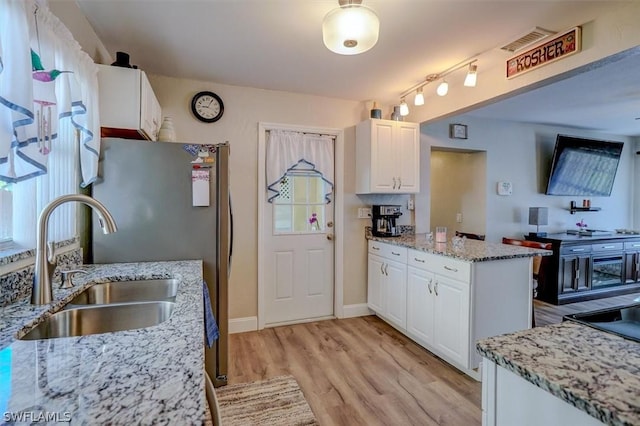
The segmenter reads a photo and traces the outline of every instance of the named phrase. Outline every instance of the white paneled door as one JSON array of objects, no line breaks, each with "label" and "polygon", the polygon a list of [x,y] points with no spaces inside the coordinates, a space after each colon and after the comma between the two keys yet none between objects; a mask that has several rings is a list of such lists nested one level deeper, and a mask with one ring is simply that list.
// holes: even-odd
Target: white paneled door
[{"label": "white paneled door", "polygon": [[334,289],[333,202],[327,203],[325,197],[326,187],[322,177],[312,171],[297,170],[287,175],[280,185],[280,193],[271,203],[267,203],[265,211],[264,244],[266,250],[264,298],[265,314],[265,325],[309,320],[333,315],[334,297]]}]

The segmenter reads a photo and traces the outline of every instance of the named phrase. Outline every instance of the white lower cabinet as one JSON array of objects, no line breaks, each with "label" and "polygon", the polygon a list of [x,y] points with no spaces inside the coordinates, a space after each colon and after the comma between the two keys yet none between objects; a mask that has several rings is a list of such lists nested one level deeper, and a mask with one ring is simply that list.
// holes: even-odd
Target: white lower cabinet
[{"label": "white lower cabinet", "polygon": [[484,338],[526,329],[531,325],[532,283],[531,279],[532,269],[531,257],[500,259],[471,262],[451,257],[369,240],[368,261],[368,305],[376,314],[419,344],[475,379],[480,379],[479,367],[481,359],[475,347],[477,341]]},{"label": "white lower cabinet", "polygon": [[407,302],[407,335],[422,345],[432,345],[434,341],[434,312],[435,296],[433,292],[434,274],[431,272],[413,267],[408,267]]},{"label": "white lower cabinet", "polygon": [[407,249],[374,242],[369,242],[368,269],[368,307],[373,310],[394,326],[404,331],[406,324],[407,276],[406,253]]}]

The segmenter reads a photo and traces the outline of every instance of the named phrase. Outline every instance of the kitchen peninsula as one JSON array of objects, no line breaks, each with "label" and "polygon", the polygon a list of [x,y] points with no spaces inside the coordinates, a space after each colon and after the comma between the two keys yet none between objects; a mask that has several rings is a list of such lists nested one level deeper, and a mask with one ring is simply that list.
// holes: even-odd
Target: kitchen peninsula
[{"label": "kitchen peninsula", "polygon": [[368,250],[368,307],[384,320],[419,344],[477,380],[480,376],[479,366],[481,358],[474,348],[479,339],[530,328],[532,321],[532,257],[538,255],[550,255],[551,251],[467,239],[462,247],[454,247],[450,239],[447,243],[433,243],[423,234],[406,233],[397,237],[374,237],[367,230]]},{"label": "kitchen peninsula", "polygon": [[481,340],[476,347],[484,358],[482,392],[483,426],[513,425],[530,426],[543,424],[549,426],[579,425],[583,426],[610,425],[640,425],[640,360],[639,343],[574,322],[561,323]]},{"label": "kitchen peninsula", "polygon": [[[81,424],[201,424],[205,416],[206,404],[204,388],[204,346],[202,288],[202,261],[176,261],[82,266],[89,274],[74,278],[81,285],[65,290],[54,287],[54,303],[45,305],[31,305],[26,298],[0,309],[0,382],[3,386],[4,412],[16,416],[27,414],[26,421],[36,420],[38,415],[55,415],[58,420]],[[91,335],[43,340],[17,340],[39,320],[58,310],[68,301],[91,283],[137,279],[161,279],[170,277],[180,281],[172,316],[159,325],[139,329]]]}]

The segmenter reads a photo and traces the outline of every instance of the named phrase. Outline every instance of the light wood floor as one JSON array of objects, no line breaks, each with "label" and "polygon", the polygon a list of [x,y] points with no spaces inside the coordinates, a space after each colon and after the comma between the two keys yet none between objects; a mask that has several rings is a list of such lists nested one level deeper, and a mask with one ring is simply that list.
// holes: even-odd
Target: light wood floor
[{"label": "light wood floor", "polygon": [[[312,409],[321,425],[436,425],[469,426],[481,424],[481,384],[455,369],[416,344],[376,317],[370,316],[339,320],[331,320],[266,329],[259,331],[230,335],[229,384],[250,382],[287,374],[293,375],[300,385]],[[560,322],[564,314],[632,303],[638,294],[557,306],[535,300],[535,313],[538,326]]]}]

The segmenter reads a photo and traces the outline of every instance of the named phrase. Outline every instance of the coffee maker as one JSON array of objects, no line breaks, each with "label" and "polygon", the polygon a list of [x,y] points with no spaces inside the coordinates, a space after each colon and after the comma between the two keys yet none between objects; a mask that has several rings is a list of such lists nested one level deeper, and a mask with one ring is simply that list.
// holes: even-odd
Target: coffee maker
[{"label": "coffee maker", "polygon": [[399,227],[396,224],[396,219],[402,215],[400,205],[372,205],[372,235],[380,237],[391,237],[400,235]]}]

